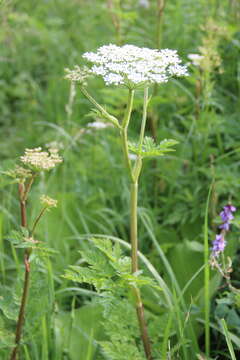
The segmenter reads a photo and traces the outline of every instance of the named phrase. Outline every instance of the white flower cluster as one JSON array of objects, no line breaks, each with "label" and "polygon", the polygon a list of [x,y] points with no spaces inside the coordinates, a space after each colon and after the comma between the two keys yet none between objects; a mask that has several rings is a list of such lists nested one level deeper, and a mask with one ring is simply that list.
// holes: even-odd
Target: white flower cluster
[{"label": "white flower cluster", "polygon": [[63,161],[61,157],[57,154],[58,150],[56,149],[50,149],[48,153],[47,151],[42,151],[41,147],[37,147],[39,148],[30,149],[26,149],[24,155],[20,157],[20,159],[24,164],[29,165],[35,169],[36,170],[49,170],[53,168],[59,163]]},{"label": "white flower cluster", "polygon": [[176,50],[165,49],[161,50],[154,49],[142,48],[132,45],[117,46],[112,44],[99,47],[96,53],[88,52],[82,56],[94,65],[90,69],[90,73],[102,76],[107,85],[113,84],[114,85],[124,84],[128,87],[133,87],[146,84],[159,83],[167,82],[172,76],[184,76],[188,75],[186,66],[182,65]]},{"label": "white flower cluster", "polygon": [[48,207],[57,207],[57,200],[53,199],[46,195],[42,195],[40,198],[41,203],[45,206]]}]

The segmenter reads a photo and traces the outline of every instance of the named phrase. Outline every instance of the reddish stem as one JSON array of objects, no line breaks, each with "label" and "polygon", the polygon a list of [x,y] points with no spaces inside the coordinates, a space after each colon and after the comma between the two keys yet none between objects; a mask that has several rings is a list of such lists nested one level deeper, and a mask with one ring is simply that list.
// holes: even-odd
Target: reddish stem
[{"label": "reddish stem", "polygon": [[[28,248],[27,250],[26,248],[24,257],[25,271],[24,285],[23,290],[19,312],[16,330],[15,339],[15,345],[12,351],[11,355],[10,360],[16,360],[17,358],[18,353],[21,339],[22,335],[22,331],[24,323],[25,315],[25,311],[28,297],[30,281],[30,264],[29,260],[30,252]],[[18,188],[19,192],[20,209],[21,217],[21,226],[23,227],[27,227],[26,201],[25,191],[25,185],[21,183],[20,183]]]}]

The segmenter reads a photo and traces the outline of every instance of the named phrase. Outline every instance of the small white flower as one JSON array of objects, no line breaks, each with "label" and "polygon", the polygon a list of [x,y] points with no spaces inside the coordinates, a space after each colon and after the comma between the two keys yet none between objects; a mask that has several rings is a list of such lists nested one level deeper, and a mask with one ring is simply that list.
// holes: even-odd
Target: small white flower
[{"label": "small white flower", "polygon": [[200,66],[201,62],[204,57],[202,55],[198,54],[189,54],[188,57],[192,64],[196,66]]},{"label": "small white flower", "polygon": [[108,124],[98,121],[93,122],[89,123],[88,122],[87,127],[91,128],[100,129],[106,129],[104,128],[108,127],[112,125]]},{"label": "small white flower", "polygon": [[23,163],[32,167],[37,171],[45,170],[49,170],[53,168],[59,163],[63,161],[61,157],[57,154],[58,150],[56,149],[50,149],[49,152],[45,151],[42,151],[41,147],[37,147],[39,148],[30,149],[26,149],[24,155],[20,157],[20,159]]},{"label": "small white flower", "polygon": [[[172,76],[184,76],[188,75],[186,66],[182,64],[176,50],[165,49],[161,50],[145,48],[141,48],[133,45],[129,45],[119,46],[110,44],[101,47],[95,52],[88,52],[82,55],[88,61],[93,64],[92,65],[87,72],[89,74],[98,75],[102,77],[106,85],[124,85],[130,88],[133,88],[139,86],[147,86],[154,83],[162,83],[167,82]],[[81,68],[75,66],[75,70],[69,71],[67,77],[73,80],[82,82]]]}]

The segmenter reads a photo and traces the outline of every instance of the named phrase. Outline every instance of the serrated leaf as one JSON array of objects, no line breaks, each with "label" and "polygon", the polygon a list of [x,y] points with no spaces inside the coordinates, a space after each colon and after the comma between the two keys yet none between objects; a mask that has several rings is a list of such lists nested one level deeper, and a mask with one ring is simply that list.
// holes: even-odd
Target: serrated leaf
[{"label": "serrated leaf", "polygon": [[18,307],[16,303],[16,299],[11,291],[7,291],[6,288],[3,292],[2,290],[1,293],[4,294],[0,296],[0,308],[3,313],[6,317],[7,318],[11,320],[15,320],[16,322],[18,315]]},{"label": "serrated leaf", "polygon": [[10,241],[11,242],[15,245],[19,245],[18,244],[22,243],[23,240],[23,236],[21,231],[12,230],[6,238],[6,240]]},{"label": "serrated leaf", "polygon": [[148,157],[163,156],[165,153],[175,151],[175,150],[171,148],[178,143],[178,141],[171,139],[166,139],[162,141],[158,145],[154,143],[154,140],[150,137],[145,137],[143,143],[142,148],[140,149],[138,144],[133,143],[129,143],[129,151],[144,158],[144,157]]}]

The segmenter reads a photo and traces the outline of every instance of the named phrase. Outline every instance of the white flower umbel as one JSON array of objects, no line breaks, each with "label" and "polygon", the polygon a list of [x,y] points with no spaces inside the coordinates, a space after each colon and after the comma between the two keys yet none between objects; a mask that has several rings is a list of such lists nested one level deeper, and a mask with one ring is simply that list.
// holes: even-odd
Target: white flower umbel
[{"label": "white flower umbel", "polygon": [[[82,56],[92,64],[89,73],[101,76],[107,85],[124,85],[130,88],[134,88],[141,85],[148,86],[154,83],[162,83],[167,82],[172,76],[184,76],[188,75],[186,66],[181,64],[181,60],[178,55],[176,50],[165,49],[161,50],[154,49],[142,48],[132,45],[117,46],[112,44],[100,47],[96,52],[87,52]],[[76,76],[72,76],[72,79],[78,79],[77,73]]]},{"label": "white flower umbel", "polygon": [[61,157],[57,154],[58,149],[50,149],[48,153],[47,151],[42,151],[41,147],[37,148],[31,149],[26,149],[24,155],[20,157],[20,159],[24,164],[28,165],[32,168],[37,171],[45,170],[49,170],[53,168],[59,163],[63,161]]}]

